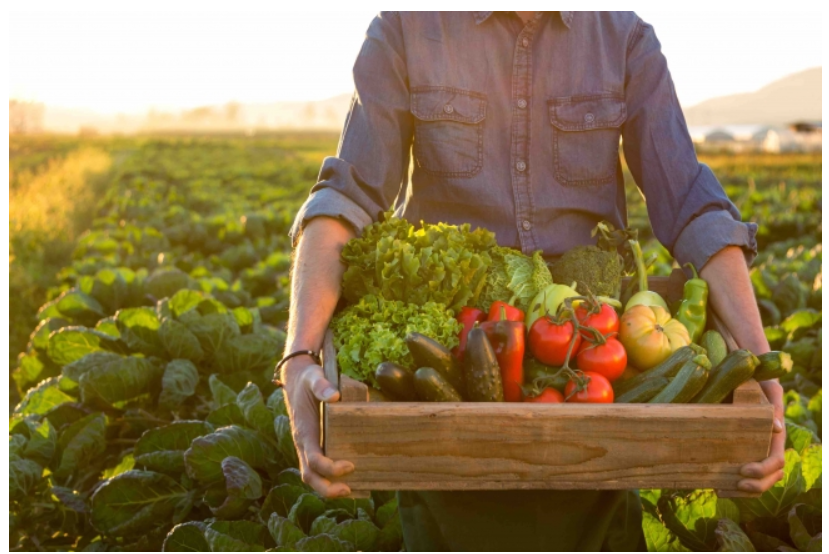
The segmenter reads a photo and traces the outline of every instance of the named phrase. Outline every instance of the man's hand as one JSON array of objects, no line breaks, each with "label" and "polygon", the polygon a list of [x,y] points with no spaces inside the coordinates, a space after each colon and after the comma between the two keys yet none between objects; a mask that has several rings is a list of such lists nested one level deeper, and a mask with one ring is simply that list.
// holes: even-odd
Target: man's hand
[{"label": "man's hand", "polygon": [[745,479],[739,480],[738,487],[741,491],[762,493],[766,491],[783,478],[784,456],[786,437],[786,431],[784,423],[783,389],[777,380],[762,381],[760,384],[769,401],[774,406],[774,416],[773,433],[770,450],[769,457],[761,462],[749,463],[741,467],[740,472]]},{"label": "man's hand", "polygon": [[331,483],[330,479],[343,476],[354,470],[354,465],[347,461],[334,461],[323,455],[320,443],[320,402],[335,402],[339,400],[339,393],[324,376],[323,369],[314,363],[307,357],[301,356],[286,363],[283,369],[283,380],[287,397],[287,405],[292,427],[292,434],[297,450],[303,482],[310,486],[323,497],[330,498],[343,497],[352,494],[350,489],[345,483]]}]

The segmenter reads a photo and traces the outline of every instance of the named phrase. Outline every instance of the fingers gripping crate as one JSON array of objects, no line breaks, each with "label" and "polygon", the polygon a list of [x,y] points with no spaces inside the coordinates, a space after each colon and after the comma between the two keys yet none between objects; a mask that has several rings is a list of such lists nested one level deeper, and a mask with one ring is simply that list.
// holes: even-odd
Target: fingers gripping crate
[{"label": "fingers gripping crate", "polygon": [[[701,404],[582,404],[385,402],[380,394],[339,372],[330,330],[324,339],[323,362],[326,376],[341,392],[341,401],[322,406],[323,444],[327,457],[354,462],[355,472],[342,478],[358,496],[372,490],[432,490],[714,488],[723,496],[744,496],[736,490],[741,465],[766,458],[771,442],[773,410],[756,381],[750,380],[734,391],[732,402],[715,405]],[[650,278],[650,288],[670,301],[681,297],[685,275],[676,270],[670,277]],[[736,348],[733,338],[719,325],[730,349]]]}]

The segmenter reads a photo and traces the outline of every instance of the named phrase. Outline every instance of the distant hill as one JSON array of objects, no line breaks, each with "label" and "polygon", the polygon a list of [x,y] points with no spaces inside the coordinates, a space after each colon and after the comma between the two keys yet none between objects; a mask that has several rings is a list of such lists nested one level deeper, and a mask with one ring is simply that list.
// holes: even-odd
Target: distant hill
[{"label": "distant hill", "polygon": [[708,100],[683,110],[689,126],[714,125],[753,124],[781,125],[800,120],[822,121],[822,67],[817,67],[784,77],[754,92],[719,97]]}]

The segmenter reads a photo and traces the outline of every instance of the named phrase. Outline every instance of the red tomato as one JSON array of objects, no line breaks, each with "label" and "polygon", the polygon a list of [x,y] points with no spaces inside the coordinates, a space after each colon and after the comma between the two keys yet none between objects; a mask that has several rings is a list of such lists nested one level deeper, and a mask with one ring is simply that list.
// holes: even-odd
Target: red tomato
[{"label": "red tomato", "polygon": [[[590,312],[585,304],[581,303],[576,308],[575,312],[577,318],[581,325],[594,328],[604,336],[618,332],[620,322],[619,317],[615,309],[608,304],[601,304],[599,312],[597,313]],[[584,338],[592,338],[592,334],[586,331],[580,332]]]},{"label": "red tomato", "polygon": [[583,342],[576,359],[578,368],[582,370],[599,373],[605,377],[608,381],[613,382],[623,374],[627,365],[627,354],[622,344],[616,338],[606,338],[605,344],[599,344],[588,341]]},{"label": "red tomato", "polygon": [[[572,321],[566,321],[560,324],[548,317],[541,317],[534,322],[529,333],[529,341],[530,351],[536,359],[544,364],[555,366],[560,366],[564,363],[570,343],[575,333]],[[577,334],[571,357],[577,352],[582,338]]]},{"label": "red tomato", "polygon": [[561,392],[556,389],[551,387],[547,387],[536,396],[532,397],[525,397],[523,401],[525,402],[538,403],[564,403],[564,398]]},{"label": "red tomato", "polygon": [[590,379],[584,390],[578,392],[574,392],[577,385],[572,379],[568,382],[565,388],[565,397],[567,402],[578,403],[612,403],[614,400],[614,395],[612,387],[609,381],[602,374],[586,371],[582,374]]}]

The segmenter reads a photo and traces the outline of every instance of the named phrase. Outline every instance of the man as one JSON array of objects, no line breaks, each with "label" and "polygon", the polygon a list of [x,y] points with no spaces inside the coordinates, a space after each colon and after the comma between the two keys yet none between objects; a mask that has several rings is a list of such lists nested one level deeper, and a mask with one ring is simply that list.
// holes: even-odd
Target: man
[{"label": "man", "polygon": [[[646,198],[654,233],[680,263],[693,262],[710,285],[710,300],[740,345],[758,354],[768,350],[746,267],[756,254],[755,225],[744,223],[709,168],[698,163],[663,55],[652,28],[631,12],[424,12],[380,14],[372,23],[354,67],[355,93],[336,157],[324,160],[319,179],[297,217],[291,234],[297,242],[287,353],[320,350],[324,332],[337,304],[344,267],[338,259],[343,245],[390,207],[411,221],[468,223],[495,231],[498,243],[530,253],[540,248],[550,260],[572,247],[590,242],[590,231],[601,219],[623,228],[626,222],[625,195],[618,146],[621,135],[628,166]],[[462,492],[399,493],[406,545],[409,550],[629,550],[642,548],[640,504],[635,494],[627,491],[476,491]],[[349,487],[329,480],[353,471],[353,463],[323,457],[319,445],[319,401],[334,402],[339,397],[310,355],[296,355],[284,364],[283,377],[304,481],[325,497],[348,496]],[[740,489],[764,492],[782,477],[784,442],[782,389],[776,381],[762,384],[775,409],[774,437],[769,459],[742,467]]]}]

